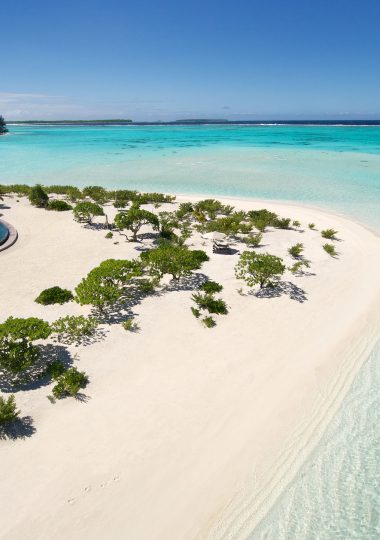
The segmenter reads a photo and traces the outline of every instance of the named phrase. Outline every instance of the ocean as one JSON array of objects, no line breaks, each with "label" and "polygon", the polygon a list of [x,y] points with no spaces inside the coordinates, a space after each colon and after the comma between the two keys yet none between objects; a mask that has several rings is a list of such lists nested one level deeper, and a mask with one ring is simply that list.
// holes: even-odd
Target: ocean
[{"label": "ocean", "polygon": [[[10,134],[0,138],[0,183],[16,183],[71,184],[79,186],[98,184],[111,188],[125,188],[218,196],[250,197],[293,201],[320,206],[352,217],[380,232],[380,126],[290,126],[212,125],[188,126],[54,126],[10,125]],[[367,540],[380,538],[380,487],[378,471],[380,460],[380,348],[379,344],[361,369],[343,403],[321,440],[293,481],[284,491],[262,522],[248,535],[249,540]]]}]

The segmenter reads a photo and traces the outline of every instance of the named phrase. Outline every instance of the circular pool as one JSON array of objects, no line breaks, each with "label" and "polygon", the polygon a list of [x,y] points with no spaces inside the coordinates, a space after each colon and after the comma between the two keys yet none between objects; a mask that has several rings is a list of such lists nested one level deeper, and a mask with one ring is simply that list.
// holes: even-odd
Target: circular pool
[{"label": "circular pool", "polygon": [[8,239],[9,235],[9,231],[5,224],[0,221],[0,245],[2,244]]}]

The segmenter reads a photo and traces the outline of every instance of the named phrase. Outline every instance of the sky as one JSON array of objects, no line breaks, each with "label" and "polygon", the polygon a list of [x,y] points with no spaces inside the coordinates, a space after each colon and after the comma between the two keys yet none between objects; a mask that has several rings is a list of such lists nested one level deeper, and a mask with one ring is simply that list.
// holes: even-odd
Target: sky
[{"label": "sky", "polygon": [[134,120],[167,120],[185,118],[268,119],[331,119],[380,118],[380,0],[72,0],[0,0],[1,39],[0,56],[0,112],[7,120],[46,119],[130,118]]}]

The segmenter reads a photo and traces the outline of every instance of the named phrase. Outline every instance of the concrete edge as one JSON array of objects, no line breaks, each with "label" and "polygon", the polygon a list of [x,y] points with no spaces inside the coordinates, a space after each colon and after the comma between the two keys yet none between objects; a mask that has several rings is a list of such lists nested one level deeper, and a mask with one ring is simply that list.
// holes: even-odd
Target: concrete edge
[{"label": "concrete edge", "polygon": [[0,245],[0,252],[5,250],[12,246],[17,240],[18,238],[18,233],[16,229],[10,224],[4,220],[0,220],[8,229],[9,233],[9,235],[7,239],[4,243]]}]

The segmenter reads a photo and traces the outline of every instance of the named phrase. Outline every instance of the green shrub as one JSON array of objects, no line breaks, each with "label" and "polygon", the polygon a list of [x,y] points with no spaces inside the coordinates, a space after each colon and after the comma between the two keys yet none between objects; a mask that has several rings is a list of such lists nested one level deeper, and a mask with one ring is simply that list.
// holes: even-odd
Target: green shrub
[{"label": "green shrub", "polygon": [[63,398],[67,396],[74,396],[78,394],[80,389],[85,388],[88,383],[88,377],[85,372],[81,372],[76,369],[78,368],[69,368],[56,378],[57,384],[52,388],[52,392],[53,396],[57,399]]},{"label": "green shrub", "polygon": [[269,253],[259,254],[255,252],[248,251],[244,251],[240,257],[235,269],[236,278],[245,280],[248,286],[252,287],[256,284],[259,284],[261,288],[271,285],[272,281],[279,278],[285,271],[285,266],[282,259]]},{"label": "green shrub", "polygon": [[52,360],[54,361],[49,362],[46,367],[46,374],[50,376],[53,380],[55,380],[66,371],[66,368],[63,363],[58,360]]},{"label": "green shrub", "polygon": [[250,233],[245,239],[244,237],[244,242],[249,246],[254,247],[258,247],[260,244],[262,240],[263,236],[263,234],[259,233]]},{"label": "green shrub", "polygon": [[278,218],[274,220],[273,224],[275,228],[284,229],[289,229],[291,221],[291,219],[289,218]]},{"label": "green shrub", "polygon": [[309,268],[310,266],[310,261],[309,261],[305,259],[296,262],[290,267],[287,269],[290,271],[294,274],[296,275],[298,274],[302,274],[304,268]]},{"label": "green shrub", "polygon": [[313,223],[309,223],[308,226],[310,230],[315,230],[315,224]]},{"label": "green shrub", "polygon": [[152,280],[146,279],[141,279],[139,282],[139,287],[140,291],[144,294],[151,294],[154,292],[156,284],[157,284],[157,280],[153,279]]},{"label": "green shrub", "polygon": [[199,318],[201,314],[200,310],[192,306],[191,309],[191,310],[193,314],[196,318]]},{"label": "green shrub", "polygon": [[202,319],[202,323],[208,328],[211,328],[216,326],[216,322],[215,321],[211,316],[207,316]]},{"label": "green shrub", "polygon": [[224,315],[228,313],[228,309],[226,304],[224,300],[220,299],[215,299],[211,294],[205,293],[204,294],[200,293],[194,293],[192,296],[192,300],[197,304],[200,309],[206,310],[210,313],[215,314],[222,314]]},{"label": "green shrub", "polygon": [[73,300],[73,294],[69,290],[61,288],[59,286],[56,286],[43,290],[40,294],[35,300],[35,302],[44,305],[59,304],[63,304],[72,300]]},{"label": "green shrub", "polygon": [[81,340],[81,338],[93,336],[99,323],[97,319],[93,317],[87,317],[80,315],[82,316],[66,316],[58,319],[54,322],[51,325],[52,332],[57,335],[59,341],[65,341],[69,343],[73,343]]},{"label": "green shrub", "polygon": [[299,258],[304,249],[304,247],[302,243],[298,243],[292,246],[288,249],[288,253],[294,258]]},{"label": "green shrub", "polygon": [[37,185],[33,187],[32,187],[29,193],[29,200],[32,205],[37,207],[46,208],[48,204],[49,198],[47,194],[43,189],[41,185]]},{"label": "green shrub", "polygon": [[326,239],[335,240],[336,240],[336,234],[339,232],[333,229],[326,229],[321,231],[321,236]]},{"label": "green shrub", "polygon": [[139,326],[138,325],[134,320],[133,318],[129,318],[122,323],[122,326],[126,331],[135,332],[139,330]]},{"label": "green shrub", "polygon": [[13,394],[6,399],[0,396],[0,426],[4,426],[16,420],[21,412],[17,408],[15,398]]},{"label": "green shrub", "polygon": [[105,236],[106,239],[111,239],[113,237],[113,233],[110,231],[108,231]]},{"label": "green shrub", "polygon": [[336,250],[334,245],[326,243],[326,244],[323,245],[323,249],[332,257],[337,257],[338,254]]},{"label": "green shrub", "polygon": [[67,211],[72,210],[72,206],[70,205],[65,201],[56,199],[57,200],[52,200],[48,202],[47,210],[60,211]]},{"label": "green shrub", "polygon": [[74,219],[79,222],[86,222],[90,224],[92,223],[92,219],[96,216],[104,216],[104,212],[101,206],[95,203],[88,201],[84,201],[78,203],[73,210]]},{"label": "green shrub", "polygon": [[221,292],[223,290],[223,286],[217,282],[213,281],[209,280],[211,281],[207,281],[200,286],[200,289],[210,294]]},{"label": "green shrub", "polygon": [[108,193],[107,190],[100,186],[88,186],[83,189],[83,195],[92,199],[95,203],[102,204],[106,203],[110,198]]},{"label": "green shrub", "polygon": [[293,220],[292,225],[295,228],[299,228],[301,225],[301,223],[297,220]]}]

